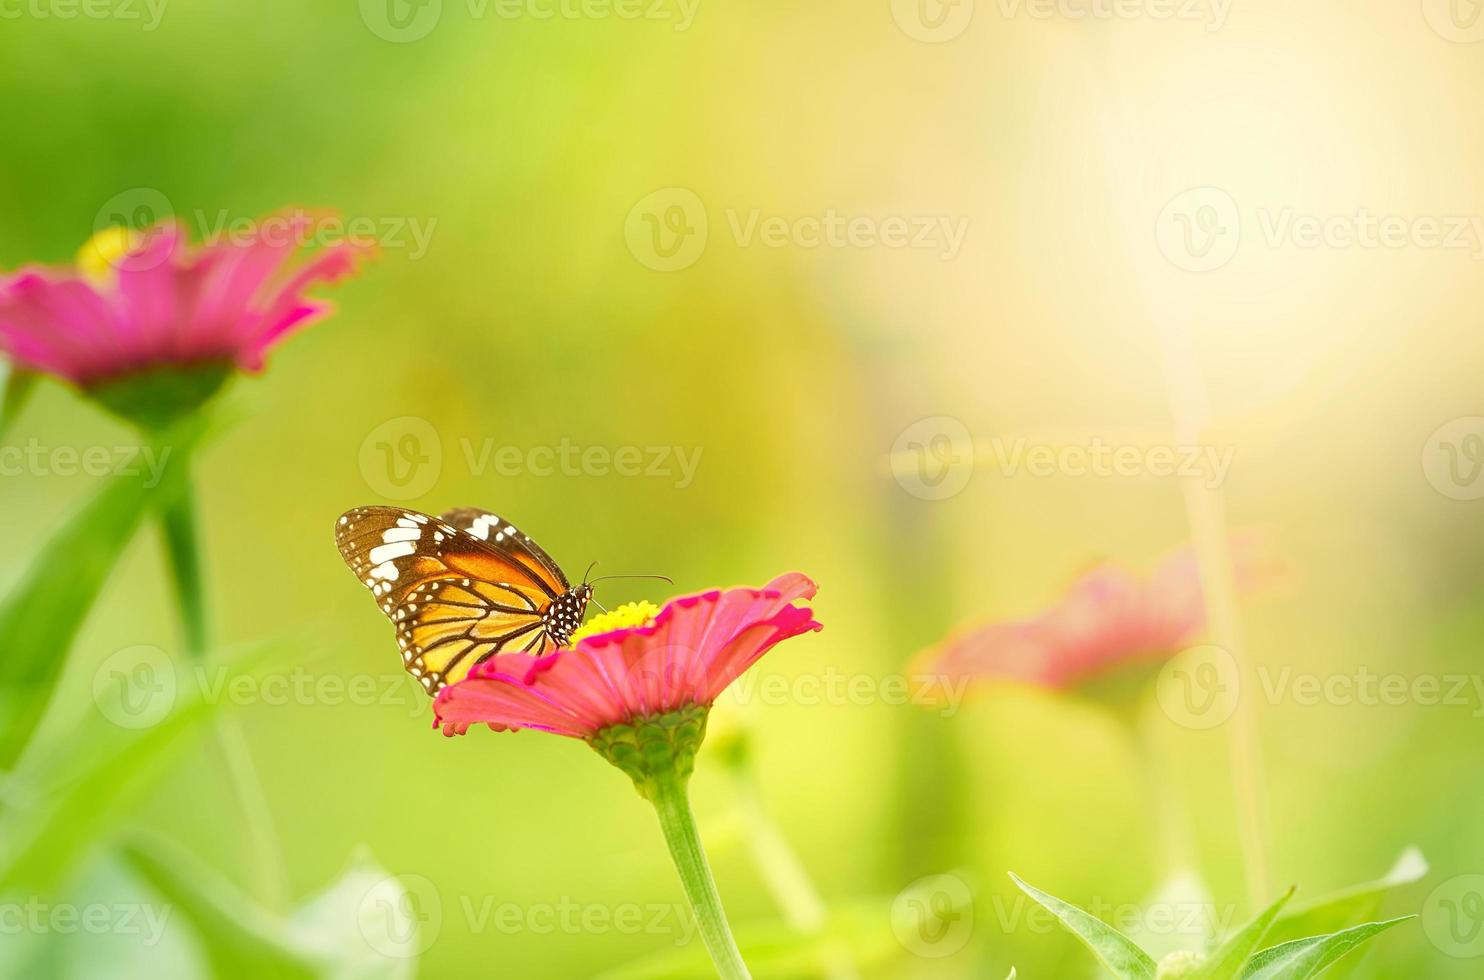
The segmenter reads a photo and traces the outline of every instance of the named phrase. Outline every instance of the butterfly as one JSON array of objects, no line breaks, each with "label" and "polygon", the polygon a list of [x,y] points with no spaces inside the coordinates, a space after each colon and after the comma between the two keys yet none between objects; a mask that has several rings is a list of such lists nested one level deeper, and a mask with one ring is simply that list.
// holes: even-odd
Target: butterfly
[{"label": "butterfly", "polygon": [[467,676],[473,667],[504,651],[541,655],[566,644],[581,624],[594,589],[589,581],[573,587],[557,563],[527,535],[493,513],[475,508],[457,508],[435,517],[399,507],[369,505],[346,512],[336,523],[336,541],[342,558],[376,599],[383,613],[392,621],[406,669],[430,695]]}]

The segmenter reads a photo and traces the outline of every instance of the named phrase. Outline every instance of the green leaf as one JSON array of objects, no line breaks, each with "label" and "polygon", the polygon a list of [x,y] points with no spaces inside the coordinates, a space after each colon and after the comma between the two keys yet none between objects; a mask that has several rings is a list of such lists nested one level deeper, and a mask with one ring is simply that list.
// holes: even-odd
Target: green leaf
[{"label": "green leaf", "polygon": [[[85,767],[79,773],[68,772],[51,790],[31,791],[26,795],[41,797],[44,803],[9,808],[0,820],[0,892],[23,888],[47,894],[63,884],[78,860],[124,808],[160,776],[193,741],[206,710],[199,701],[116,748],[81,740],[90,746]],[[16,778],[23,787],[28,779],[20,774]]]},{"label": "green leaf", "polygon": [[324,975],[351,980],[410,980],[415,975],[418,955],[436,938],[436,933],[423,935],[421,920],[434,914],[400,877],[389,874],[375,863],[366,851],[356,854],[349,869],[331,885],[299,906],[289,919],[288,926],[301,947],[310,950]]},{"label": "green leaf", "polygon": [[270,976],[293,980],[313,980],[315,974],[308,951],[294,947],[280,921],[184,852],[162,841],[133,841],[121,850],[124,860],[194,927],[215,977]]},{"label": "green leaf", "polygon": [[259,976],[303,980],[338,978],[360,980],[410,980],[415,971],[419,929],[408,893],[402,882],[363,856],[341,877],[287,918],[268,912],[226,880],[177,847],[162,840],[140,840],[125,847],[125,859],[190,922],[204,948],[215,977]]},{"label": "green leaf", "polygon": [[24,406],[34,388],[37,377],[34,373],[16,367],[7,361],[0,361],[0,438],[3,438]]},{"label": "green leaf", "polygon": [[1380,922],[1368,923],[1329,934],[1291,941],[1259,952],[1246,966],[1241,976],[1243,980],[1304,980],[1317,976],[1348,953],[1380,933],[1415,916],[1410,915]]},{"label": "green leaf", "polygon": [[313,980],[315,974],[308,950],[297,948],[280,921],[181,850],[160,840],[142,840],[123,847],[123,859],[193,925],[214,977],[282,977],[286,980]]},{"label": "green leaf", "polygon": [[1414,883],[1426,875],[1429,867],[1422,853],[1417,848],[1409,848],[1402,853],[1387,874],[1383,878],[1326,895],[1291,909],[1273,925],[1267,940],[1273,944],[1329,933],[1377,919],[1385,896],[1392,889]]},{"label": "green leaf", "polygon": [[1291,886],[1280,898],[1254,919],[1228,938],[1189,976],[1190,980],[1230,980],[1240,976],[1243,966],[1258,948],[1280,912],[1295,892]]},{"label": "green leaf", "polygon": [[162,473],[141,465],[137,474],[110,477],[103,489],[46,544],[0,608],[0,636],[5,637],[5,656],[0,659],[0,772],[13,767],[47,707],[74,637],[156,493],[169,493],[184,467],[170,465],[170,456],[192,438],[188,430],[182,430],[178,439],[154,444],[155,460],[163,462]]},{"label": "green leaf", "polygon": [[186,930],[171,927],[175,910],[117,858],[112,856],[90,868],[59,902],[36,903],[36,896],[17,895],[6,906],[28,916],[33,908],[41,917],[65,909],[81,916],[105,915],[107,928],[88,927],[84,918],[80,928],[41,928],[17,930],[0,943],[0,977],[44,977],[50,980],[155,980],[164,976],[176,980],[206,980],[209,976],[195,940]]},{"label": "green leaf", "polygon": [[[205,723],[224,702],[209,698],[199,684],[183,681],[173,674],[150,677],[158,692],[159,717],[142,717],[128,711],[123,688],[95,689],[100,701],[55,744],[27,754],[23,767],[7,779],[3,787],[10,803],[0,814],[0,894],[19,890],[47,894],[62,886],[90,848],[109,833],[120,816],[195,743]],[[263,646],[225,661],[227,685],[240,674],[263,669],[295,652],[296,645],[281,643]]]},{"label": "green leaf", "polygon": [[1156,970],[1155,961],[1123,934],[1085,911],[1031,886],[1012,873],[1010,877],[1021,890],[1055,915],[1069,931],[1081,939],[1107,969],[1122,980],[1153,980]]}]

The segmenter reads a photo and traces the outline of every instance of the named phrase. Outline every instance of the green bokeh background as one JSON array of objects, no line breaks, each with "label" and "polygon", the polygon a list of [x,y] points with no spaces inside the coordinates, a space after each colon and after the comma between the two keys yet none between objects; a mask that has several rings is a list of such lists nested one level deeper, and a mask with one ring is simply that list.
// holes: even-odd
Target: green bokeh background
[{"label": "green bokeh background", "polygon": [[[277,349],[264,376],[235,383],[220,407],[234,421],[198,466],[214,629],[227,647],[279,635],[301,637],[315,675],[399,677],[390,631],[335,555],[331,524],[344,509],[386,499],[362,448],[389,419],[422,419],[438,433],[442,465],[412,507],[486,506],[517,521],[569,569],[668,573],[679,591],[758,582],[793,568],[817,578],[823,633],[785,644],[758,669],[783,675],[890,674],[961,622],[1034,612],[1097,558],[1146,569],[1190,534],[1175,482],[1009,475],[994,467],[993,438],[1170,441],[1170,397],[1155,319],[1163,313],[1190,340],[1214,420],[1206,438],[1236,451],[1223,494],[1232,524],[1264,526],[1295,574],[1243,613],[1253,661],[1303,672],[1477,673],[1481,506],[1437,493],[1418,462],[1432,430],[1480,410],[1479,268],[1467,251],[1274,248],[1253,234],[1230,266],[1202,277],[1148,263],[1158,208],[1185,187],[1216,184],[1243,201],[1319,213],[1478,214],[1480,160],[1478,49],[1441,40],[1411,6],[1243,4],[1218,32],[1182,22],[1039,20],[981,2],[964,34],[938,45],[909,37],[885,0],[700,5],[693,23],[495,16],[447,1],[436,29],[411,44],[381,38],[352,0],[240,3],[171,0],[159,24],[22,16],[0,20],[0,267],[68,260],[117,194],[160,194],[199,236],[198,212],[250,218],[294,203],[433,228],[426,255],[390,243],[364,275],[333,292],[340,312]],[[1009,869],[1070,900],[1138,901],[1156,888],[1149,810],[1123,730],[1094,705],[1039,693],[995,689],[946,718],[914,706],[773,704],[752,711],[763,792],[829,903],[893,894],[922,875],[953,870],[977,889],[973,943],[942,961],[901,952],[872,969],[887,977],[1082,976],[1092,972],[1069,939],[1006,921]],[[583,977],[666,946],[669,936],[480,930],[463,914],[464,903],[667,903],[681,898],[651,815],[626,782],[579,744],[539,735],[438,737],[410,683],[388,704],[248,704],[241,712],[298,894],[320,888],[364,844],[386,868],[434,881],[445,910],[422,976]],[[1460,706],[1258,705],[1274,880],[1317,893],[1380,875],[1405,845],[1421,846],[1434,872],[1387,906],[1402,915],[1452,876],[1482,872],[1479,701]],[[123,646],[181,647],[154,534],[138,536],[70,654],[59,702],[86,711],[97,665]],[[1200,848],[1201,873],[1222,900],[1245,902],[1223,735],[1156,727]],[[136,817],[242,881],[240,818],[215,756],[203,746],[154,790]],[[731,229],[755,208],[765,215],[942,216],[969,221],[962,251],[743,245]],[[469,457],[489,446],[682,447],[702,453],[695,478],[479,473]],[[0,583],[10,583],[97,481],[32,473],[2,479]],[[889,457],[900,432],[936,415],[960,420],[980,444],[969,485],[946,501],[921,500],[893,478]],[[697,262],[673,273],[645,267],[624,232],[636,201],[677,186],[704,201],[710,236]],[[693,792],[733,920],[766,920],[777,913],[730,827],[730,793],[703,757]],[[61,386],[46,384],[7,437],[52,446],[121,445],[133,437]],[[1378,940],[1361,970],[1386,977],[1472,977],[1478,962],[1444,956],[1414,923]],[[654,583],[613,582],[600,599],[664,598]],[[40,734],[65,743],[73,716],[57,711]]]}]

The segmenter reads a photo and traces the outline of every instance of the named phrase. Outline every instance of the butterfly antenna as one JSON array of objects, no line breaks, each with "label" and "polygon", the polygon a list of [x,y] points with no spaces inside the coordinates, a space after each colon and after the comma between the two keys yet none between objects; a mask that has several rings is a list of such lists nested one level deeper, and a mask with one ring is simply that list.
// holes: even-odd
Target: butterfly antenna
[{"label": "butterfly antenna", "polygon": [[665,575],[653,574],[618,574],[603,576],[596,579],[592,579],[588,584],[592,584],[603,580],[620,579],[649,579],[660,580],[672,585],[674,584],[673,579]]},{"label": "butterfly antenna", "polygon": [[583,578],[583,584],[590,584],[588,577],[593,569],[596,567],[599,562],[594,560],[585,572]]},{"label": "butterfly antenna", "polygon": [[604,613],[608,613],[610,611],[605,607],[595,598],[591,598],[588,600],[595,605]]}]

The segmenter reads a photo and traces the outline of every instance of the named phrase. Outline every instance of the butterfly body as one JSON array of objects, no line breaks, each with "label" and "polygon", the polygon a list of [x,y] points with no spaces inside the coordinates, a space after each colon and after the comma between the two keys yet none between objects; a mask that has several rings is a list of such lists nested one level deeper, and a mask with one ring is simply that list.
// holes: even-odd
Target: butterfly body
[{"label": "butterfly body", "polygon": [[573,587],[559,566],[529,537],[493,513],[473,508],[454,509],[436,517],[399,507],[373,506],[350,510],[337,521],[336,539],[342,558],[372,594],[395,628],[405,667],[430,695],[467,675],[474,666],[504,651],[540,655],[565,644],[581,623],[594,590],[588,582]]},{"label": "butterfly body", "polygon": [[593,587],[587,584],[582,584],[554,600],[542,614],[543,630],[560,646],[566,645],[572,635],[582,625],[587,605],[592,599]]}]

